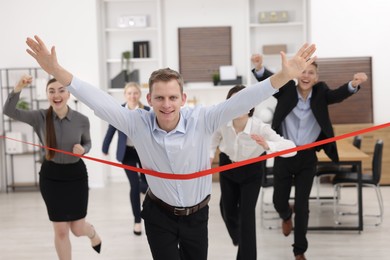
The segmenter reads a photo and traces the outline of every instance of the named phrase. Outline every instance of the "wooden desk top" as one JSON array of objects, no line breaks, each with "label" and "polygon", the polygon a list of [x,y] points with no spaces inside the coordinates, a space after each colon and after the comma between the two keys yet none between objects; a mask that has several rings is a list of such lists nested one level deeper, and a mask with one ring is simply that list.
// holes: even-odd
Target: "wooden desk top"
[{"label": "wooden desk top", "polygon": [[[357,148],[352,144],[345,140],[340,140],[336,142],[338,151],[339,159],[341,161],[361,161],[365,159],[369,158],[369,155],[365,153],[361,150]],[[324,162],[331,161],[324,152],[322,149],[321,151],[317,153],[318,160]]]}]

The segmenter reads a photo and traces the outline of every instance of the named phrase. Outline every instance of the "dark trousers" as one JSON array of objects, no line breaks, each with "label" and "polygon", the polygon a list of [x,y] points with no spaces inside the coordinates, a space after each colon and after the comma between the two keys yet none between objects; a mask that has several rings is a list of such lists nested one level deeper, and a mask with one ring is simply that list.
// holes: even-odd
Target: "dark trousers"
[{"label": "dark trousers", "polygon": [[[254,163],[229,170],[221,173],[220,176],[221,198],[220,203],[221,214],[234,245],[238,245],[237,260],[257,260],[256,227],[256,216],[255,211],[259,193],[260,192],[262,171],[261,163]],[[224,153],[220,153],[220,165],[224,165],[232,163],[228,156]]]},{"label": "dark trousers", "polygon": [[290,193],[292,185],[295,185],[295,195],[294,210],[295,214],[294,223],[294,239],[293,250],[295,255],[304,253],[308,247],[308,242],[306,237],[309,218],[309,199],[313,181],[315,174],[317,161],[316,152],[312,149],[308,150],[299,151],[296,156],[287,158],[276,157],[274,163],[274,187],[273,202],[276,210],[282,219],[286,220],[290,218],[292,213],[289,204]]},{"label": "dark trousers", "polygon": [[144,220],[146,234],[151,251],[154,260],[207,260],[208,242],[208,228],[209,206],[206,206],[195,213],[187,216],[176,216],[164,210],[147,196],[143,202],[142,217]]},{"label": "dark trousers", "polygon": [[[148,187],[146,179],[143,173],[139,176],[138,172],[130,171],[132,170],[125,169],[126,174],[128,179],[130,183],[130,200],[131,206],[135,221],[135,223],[141,223],[141,211],[140,192],[145,193]],[[128,165],[130,166],[137,167],[137,163],[141,169],[142,167],[140,160],[136,151],[134,147],[127,147],[124,158],[122,164]]]}]

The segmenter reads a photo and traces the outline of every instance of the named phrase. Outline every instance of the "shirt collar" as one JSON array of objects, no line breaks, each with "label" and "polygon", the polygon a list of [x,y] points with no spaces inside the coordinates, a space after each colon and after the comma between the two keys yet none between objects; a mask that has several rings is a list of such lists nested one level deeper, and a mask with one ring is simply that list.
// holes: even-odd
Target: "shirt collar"
[{"label": "shirt collar", "polygon": [[[131,107],[130,109],[127,103],[125,103],[125,106],[126,108],[131,110]],[[139,105],[137,105],[134,110],[139,108]]]},{"label": "shirt collar", "polygon": [[[298,88],[296,89],[298,97],[298,98],[300,101],[304,101],[303,97],[301,95],[298,90]],[[308,95],[307,100],[310,100],[312,96],[312,93],[313,89],[311,89],[310,93]]]},{"label": "shirt collar", "polygon": [[[183,118],[182,113],[180,113],[180,118],[178,124],[175,129],[172,130],[171,133],[178,132],[185,133],[186,131],[186,125],[184,117]],[[157,119],[156,115],[154,113],[153,130],[154,131],[162,131],[166,132],[166,131],[162,129],[158,126]]]},{"label": "shirt collar", "polygon": [[[68,105],[68,110],[67,115],[62,119],[66,119],[70,121],[71,121],[73,116],[74,116],[74,112]],[[53,109],[53,115],[55,119],[61,120],[57,115]]]},{"label": "shirt collar", "polygon": [[[252,125],[253,119],[252,117],[249,117],[245,127],[243,131],[243,133],[245,133],[249,135],[251,132]],[[234,131],[233,120],[232,120],[227,123],[227,126],[233,129]]]}]

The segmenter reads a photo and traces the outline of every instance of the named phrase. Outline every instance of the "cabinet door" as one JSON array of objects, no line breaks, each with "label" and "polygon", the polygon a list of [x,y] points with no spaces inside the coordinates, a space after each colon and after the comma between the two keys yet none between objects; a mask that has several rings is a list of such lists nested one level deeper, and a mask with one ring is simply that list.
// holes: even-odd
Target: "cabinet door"
[{"label": "cabinet door", "polygon": [[[111,80],[124,70],[133,71],[138,71],[138,77],[129,80],[137,81],[142,85],[147,84],[151,72],[161,67],[161,37],[160,0],[126,1],[100,0],[100,11],[99,15],[100,21],[99,30],[102,40],[100,43],[102,84],[103,88],[107,89],[111,88]],[[122,56],[123,52],[130,52],[130,61],[122,60]]]}]

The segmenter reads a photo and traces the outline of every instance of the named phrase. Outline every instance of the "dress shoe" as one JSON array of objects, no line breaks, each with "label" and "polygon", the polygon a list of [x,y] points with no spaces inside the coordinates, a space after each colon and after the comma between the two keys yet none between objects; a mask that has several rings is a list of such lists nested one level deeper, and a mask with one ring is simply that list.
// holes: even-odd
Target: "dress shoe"
[{"label": "dress shoe", "polygon": [[138,236],[140,236],[142,233],[142,228],[141,223],[135,223],[134,226],[133,233]]},{"label": "dress shoe", "polygon": [[292,217],[291,217],[287,220],[283,220],[282,223],[282,231],[285,236],[289,236],[292,230]]},{"label": "dress shoe", "polygon": [[305,258],[304,254],[298,254],[300,255],[296,255],[295,258],[297,260],[306,260],[306,256]]},{"label": "dress shoe", "polygon": [[294,205],[290,205],[291,213],[291,215],[289,219],[285,220],[282,221],[282,231],[285,236],[289,236],[292,230],[292,225],[293,227],[292,221],[292,217],[294,216],[292,216],[294,212]]}]

